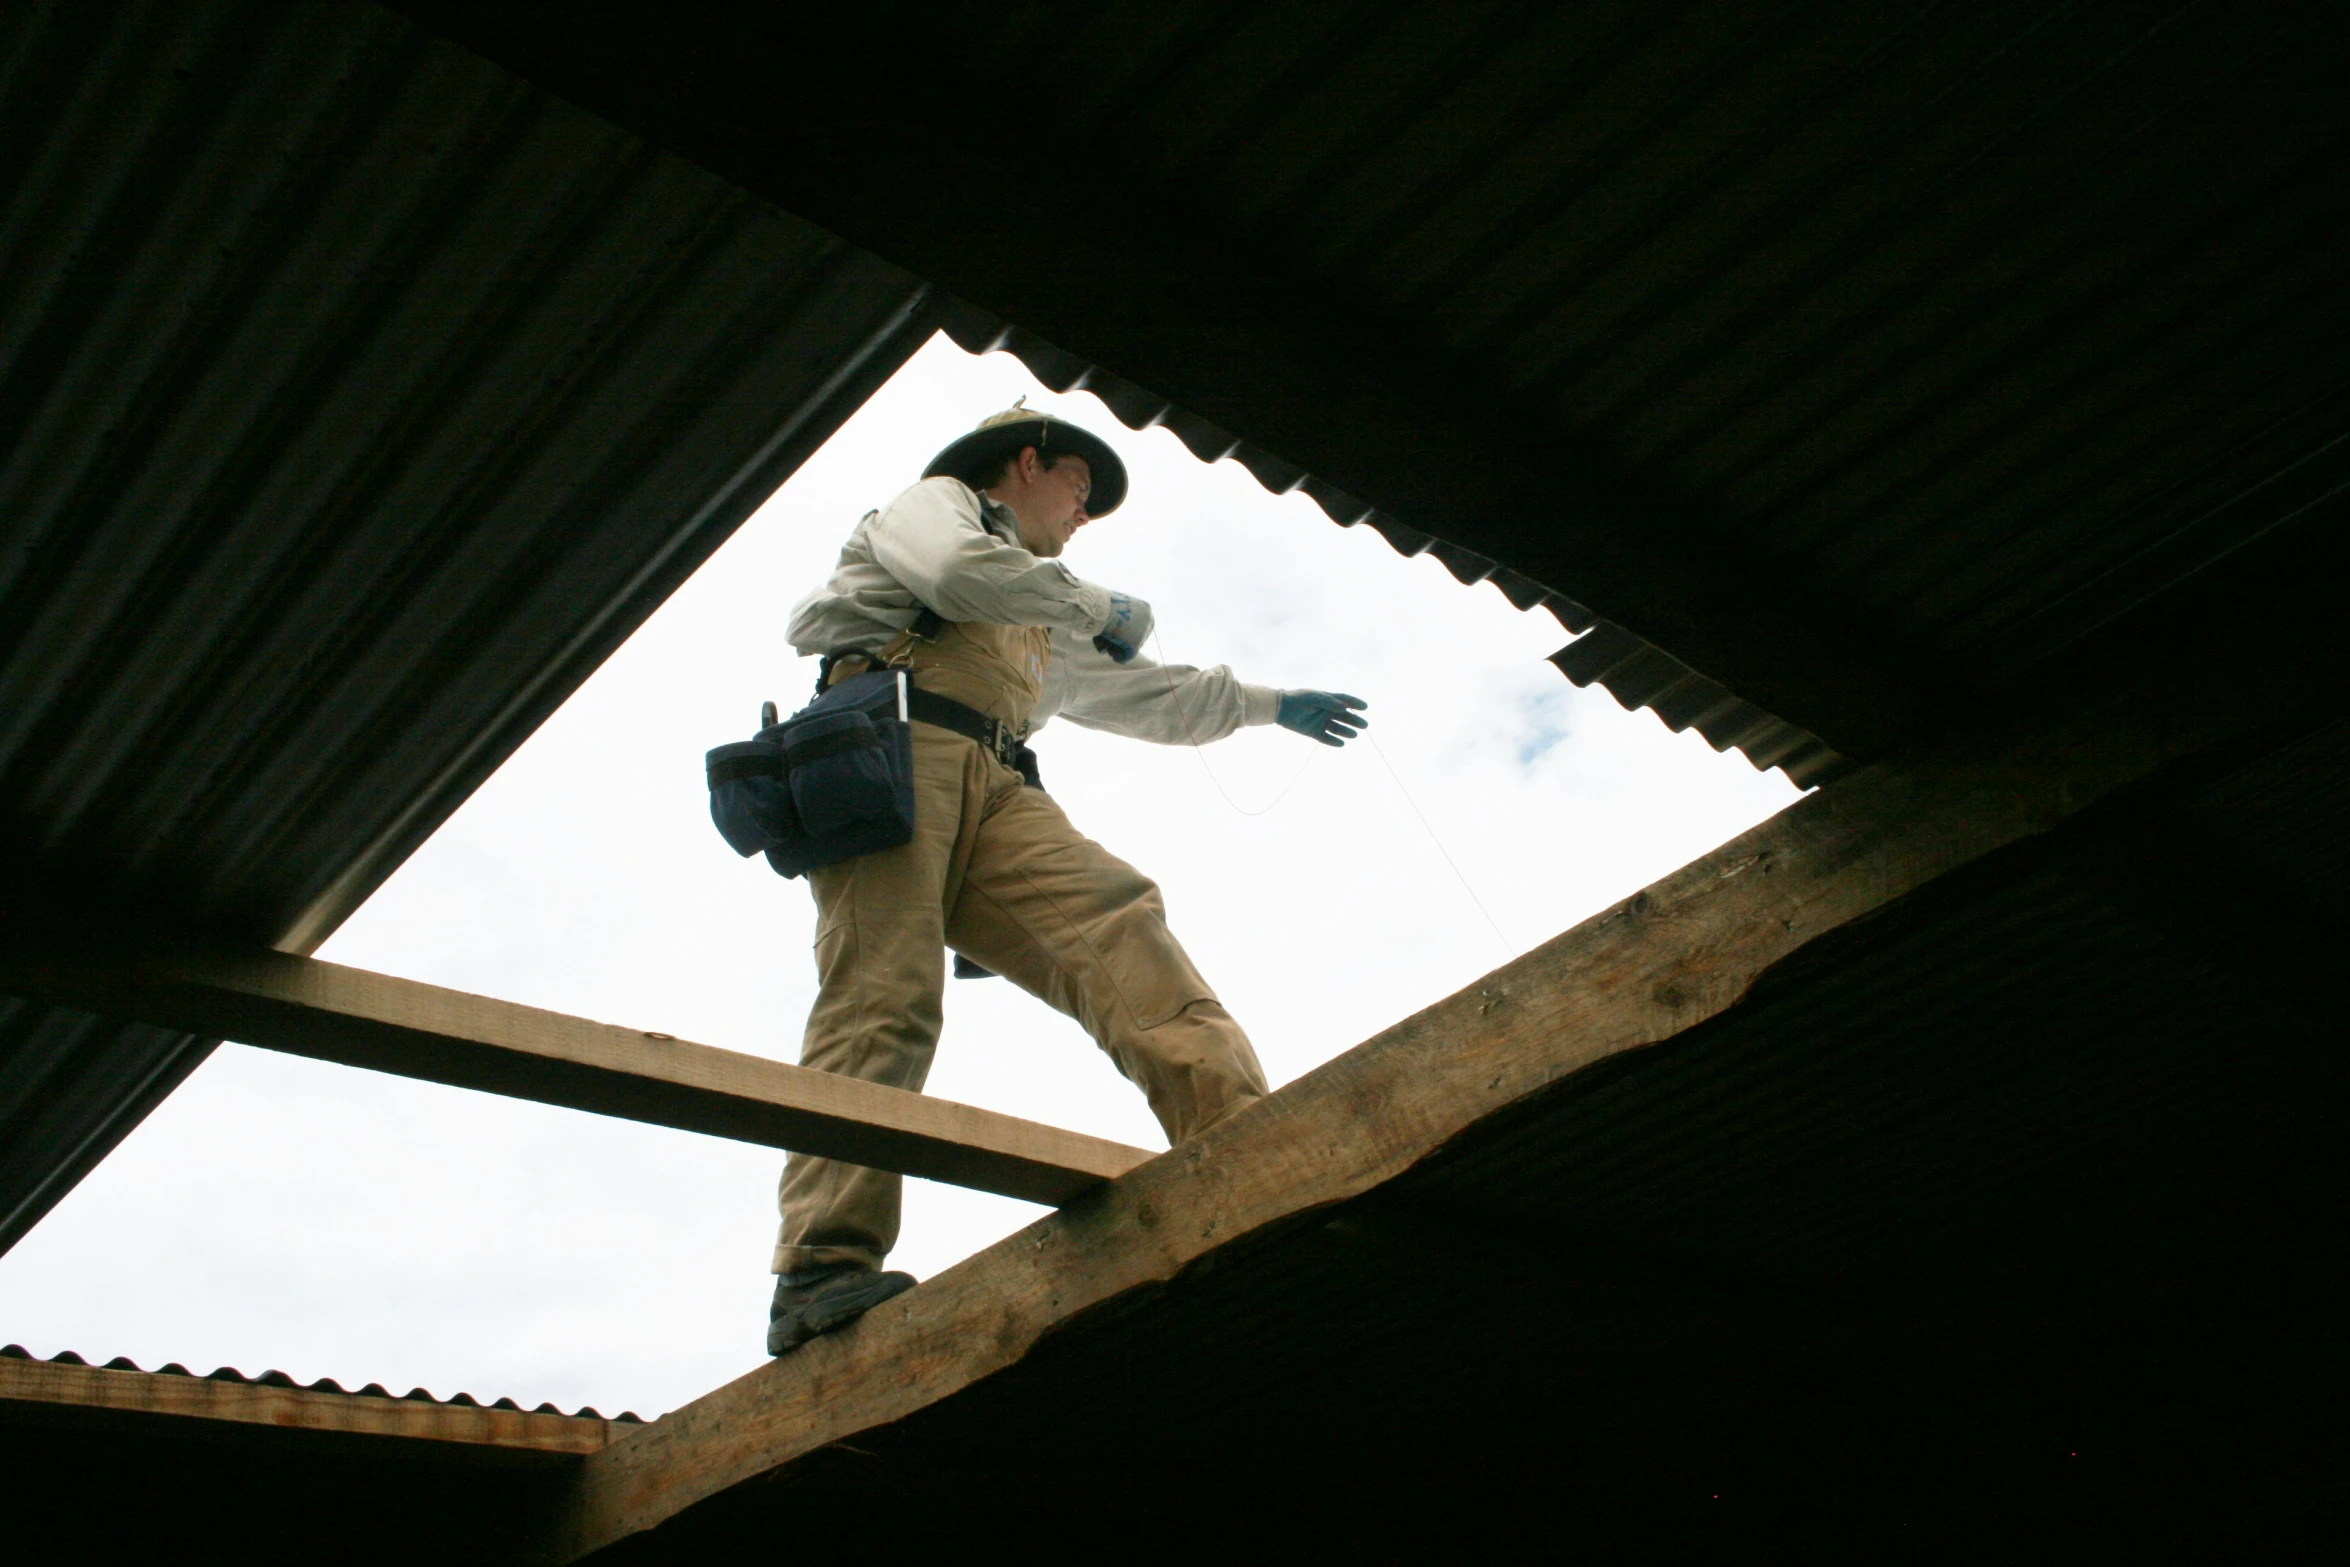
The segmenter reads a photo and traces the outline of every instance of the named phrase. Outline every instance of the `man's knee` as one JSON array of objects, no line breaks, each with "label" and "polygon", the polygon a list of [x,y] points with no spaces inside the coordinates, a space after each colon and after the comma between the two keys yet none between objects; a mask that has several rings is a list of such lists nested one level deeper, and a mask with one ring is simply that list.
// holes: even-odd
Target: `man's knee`
[{"label": "man's knee", "polygon": [[1219,1002],[1209,997],[1185,1005],[1155,1027],[1137,1030],[1113,1046],[1124,1070],[1143,1088],[1171,1143],[1187,1140],[1267,1093],[1266,1079],[1250,1040]]}]

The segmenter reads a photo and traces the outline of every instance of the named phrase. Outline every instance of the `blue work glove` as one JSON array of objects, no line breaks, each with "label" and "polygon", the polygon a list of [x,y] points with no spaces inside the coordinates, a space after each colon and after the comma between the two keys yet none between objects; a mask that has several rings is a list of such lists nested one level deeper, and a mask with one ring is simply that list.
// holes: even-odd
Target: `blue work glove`
[{"label": "blue work glove", "polygon": [[1334,747],[1342,745],[1366,727],[1368,722],[1362,711],[1368,705],[1363,699],[1349,695],[1310,690],[1294,690],[1281,693],[1275,719],[1279,725]]},{"label": "blue work glove", "polygon": [[1093,640],[1094,646],[1120,664],[1131,662],[1141,650],[1153,629],[1154,619],[1149,605],[1139,598],[1114,591],[1110,593],[1111,609],[1110,618]]}]

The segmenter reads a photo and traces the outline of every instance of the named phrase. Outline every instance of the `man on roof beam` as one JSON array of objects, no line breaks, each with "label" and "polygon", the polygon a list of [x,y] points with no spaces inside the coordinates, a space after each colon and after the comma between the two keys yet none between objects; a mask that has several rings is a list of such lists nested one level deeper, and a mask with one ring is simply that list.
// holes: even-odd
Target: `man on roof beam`
[{"label": "man on roof beam", "polygon": [[[1078,832],[1042,786],[1026,740],[1052,716],[1159,744],[1206,743],[1246,725],[1276,723],[1334,746],[1358,733],[1365,703],[1348,695],[1244,685],[1228,669],[1160,665],[1142,655],[1154,618],[1144,600],[1081,580],[1057,559],[1082,527],[1118,508],[1128,488],[1124,464],[1104,441],[1071,423],[1015,404],[940,451],[917,484],[855,526],[829,581],[794,609],[788,638],[803,656],[822,655],[818,695],[874,671],[902,671],[911,739],[912,841],[810,869],[820,988],[804,1034],[801,1064],[913,1091],[923,1086],[941,1028],[945,950],[955,951],[959,975],[999,974],[1080,1022],[1147,1099],[1171,1143],[1183,1142],[1263,1095],[1267,1084],[1252,1045],[1168,929],[1156,884]],[[879,1268],[900,1231],[900,1175],[794,1153],[782,1176],[768,1351],[781,1355],[913,1285],[911,1276]]]}]

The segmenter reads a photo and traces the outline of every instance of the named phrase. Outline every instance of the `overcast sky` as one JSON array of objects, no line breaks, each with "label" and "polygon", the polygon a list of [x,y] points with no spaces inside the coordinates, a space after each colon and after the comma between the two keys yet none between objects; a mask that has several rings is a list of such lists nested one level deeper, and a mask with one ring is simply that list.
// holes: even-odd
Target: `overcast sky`
[{"label": "overcast sky", "polygon": [[[1165,432],[1128,433],[1090,396],[1047,394],[1010,355],[968,356],[940,338],[912,359],[321,951],[335,961],[791,1060],[813,989],[808,891],[730,853],[708,823],[702,751],[753,731],[762,698],[796,708],[813,678],[782,637],[790,605],[822,578],[855,520],[912,481],[939,446],[1016,398],[1084,422],[1117,445],[1133,473],[1131,499],[1070,547],[1078,574],[1150,600],[1169,659],[1231,665],[1248,681],[1363,695],[1391,772],[1364,743],[1334,753],[1279,729],[1252,730],[1200,752],[1049,726],[1037,742],[1047,783],[1082,829],[1160,880],[1175,930],[1253,1038],[1275,1084],[1289,1080],[1777,811],[1796,796],[1788,781],[1568,683],[1543,659],[1569,638],[1548,612],[1518,613],[1490,585],[1463,589],[1433,559],[1401,559],[1368,529],[1339,529],[1304,496],[1271,497],[1236,463],[1200,464]],[[340,1380],[659,1414],[760,1362],[780,1154],[226,1045],[0,1264],[0,1337],[33,1349]],[[1154,1148],[1164,1142],[1142,1101],[1073,1024],[999,980],[953,983],[931,1093]],[[914,1181],[896,1266],[931,1275],[1025,1224],[1041,1209]]]}]

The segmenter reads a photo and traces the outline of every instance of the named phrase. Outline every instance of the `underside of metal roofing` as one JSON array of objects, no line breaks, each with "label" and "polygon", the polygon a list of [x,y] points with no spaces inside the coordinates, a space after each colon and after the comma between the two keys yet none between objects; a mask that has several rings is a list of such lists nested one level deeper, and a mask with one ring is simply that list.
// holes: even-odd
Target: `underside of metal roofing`
[{"label": "underside of metal roofing", "polygon": [[1204,461],[1237,460],[1274,493],[1303,492],[1341,526],[1369,526],[1402,556],[1433,556],[1465,586],[1489,581],[1519,610],[1545,609],[1569,632],[1580,634],[1550,660],[1579,687],[1598,683],[1628,709],[1652,708],[1674,733],[1695,727],[1719,750],[1737,747],[1758,769],[1781,768],[1798,784],[1811,787],[1846,767],[1846,759],[1806,732],[1748,702],[1621,627],[1597,619],[1585,606],[1521,572],[1416,528],[1214,424],[986,312],[942,295],[939,304],[942,329],[970,352],[1010,351],[1048,388],[1093,393],[1130,428],[1165,427]]},{"label": "underside of metal roofing", "polygon": [[[0,865],[22,891],[303,951],[317,944],[933,329],[925,284],[371,6],[217,5],[10,7],[0,30],[0,798]],[[210,1042],[0,1001],[0,1245],[12,1241],[202,1058]]]},{"label": "underside of metal roofing", "polygon": [[2350,310],[2335,282],[2350,218],[2338,19],[2329,7],[1752,4],[1413,6],[1362,0],[1274,8],[1154,3],[966,8],[973,68],[1030,68],[1073,88],[1046,101],[1057,129],[1218,222],[1220,241],[1412,363],[1434,362],[1691,508],[1692,541],[1759,549],[1938,660],[2026,666],[2350,479],[2350,385],[2341,370]]},{"label": "underside of metal roofing", "polygon": [[[2341,365],[2350,318],[2331,279],[2344,242],[2342,47],[2331,7],[1778,4],[1400,6],[1389,1],[1027,3],[796,17],[607,0],[581,28],[532,0],[407,6],[492,56],[915,271],[1133,394],[1129,417],[1178,409],[1276,484],[1302,483],[1346,522],[1374,514],[1470,576],[1492,567],[1609,634],[1562,665],[1757,754],[1864,756],[2016,683],[2059,680],[2080,640],[2270,531],[2330,526],[2350,461]],[[863,72],[810,69],[758,118],[722,113],[780,61],[887,60],[887,94]]]}]

